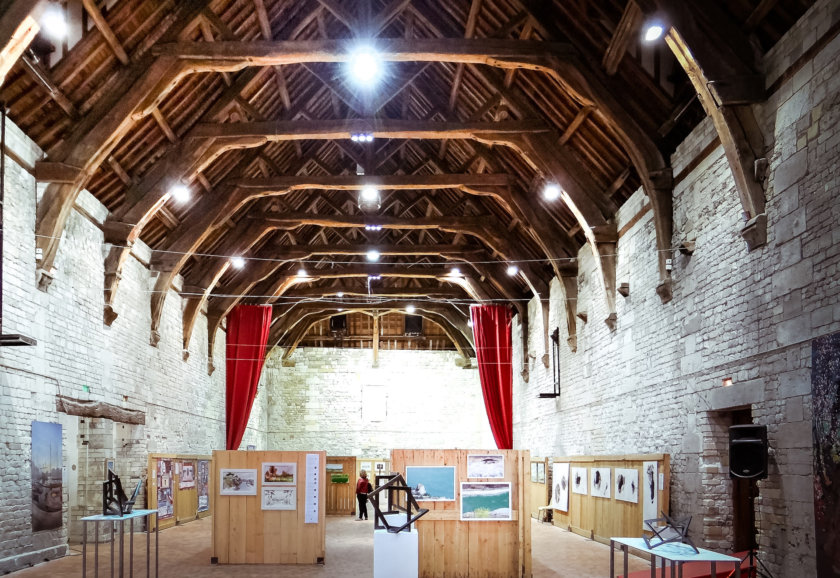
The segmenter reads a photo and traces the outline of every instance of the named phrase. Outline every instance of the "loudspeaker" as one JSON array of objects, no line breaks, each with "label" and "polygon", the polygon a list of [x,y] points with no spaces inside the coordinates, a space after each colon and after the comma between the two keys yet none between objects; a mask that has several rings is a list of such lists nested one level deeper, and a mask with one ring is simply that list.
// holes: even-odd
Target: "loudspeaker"
[{"label": "loudspeaker", "polygon": [[347,315],[336,315],[331,317],[329,322],[330,326],[330,332],[333,334],[342,335],[346,335],[347,331]]},{"label": "loudspeaker", "polygon": [[768,454],[767,427],[763,425],[737,425],[729,427],[729,439],[730,462],[729,469],[731,478],[750,479],[765,479],[768,474]]},{"label": "loudspeaker", "polygon": [[422,334],[422,326],[423,320],[422,316],[416,315],[410,315],[406,314],[404,318],[404,334],[407,336],[418,336]]}]

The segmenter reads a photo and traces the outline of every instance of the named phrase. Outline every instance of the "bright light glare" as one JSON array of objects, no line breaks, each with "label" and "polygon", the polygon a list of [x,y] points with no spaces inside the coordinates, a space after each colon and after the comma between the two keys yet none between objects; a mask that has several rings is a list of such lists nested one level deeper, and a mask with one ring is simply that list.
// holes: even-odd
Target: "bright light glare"
[{"label": "bright light glare", "polygon": [[300,277],[307,277],[307,273],[305,269],[304,268],[300,268],[297,272],[297,276]]},{"label": "bright light glare", "polygon": [[449,271],[449,275],[452,276],[460,276],[461,274],[461,272],[459,268],[455,267]]},{"label": "bright light glare", "polygon": [[543,196],[545,200],[549,201],[553,201],[560,197],[562,190],[558,184],[554,183],[550,183],[545,186],[543,190]]},{"label": "bright light glare", "polygon": [[509,265],[506,271],[508,276],[515,276],[519,271],[518,267],[515,265]]},{"label": "bright light glare", "polygon": [[406,306],[406,312],[410,314],[411,314],[415,313],[416,309],[414,305],[410,305],[410,304]]},{"label": "bright light glare", "polygon": [[234,268],[238,269],[242,269],[245,265],[245,259],[239,256],[234,256],[236,257],[231,258],[231,264]]},{"label": "bright light glare", "polygon": [[335,295],[339,298],[341,298],[345,295],[344,294],[343,292],[339,292]]},{"label": "bright light glare", "polygon": [[67,22],[62,9],[57,5],[53,4],[45,10],[42,16],[41,21],[42,26],[46,33],[55,38],[64,38],[67,34]]},{"label": "bright light glare", "polygon": [[376,188],[372,187],[364,187],[361,192],[361,197],[363,201],[370,202],[376,202],[379,198],[379,192]]},{"label": "bright light glare", "polygon": [[380,257],[380,253],[376,250],[369,250],[366,254],[366,256],[367,260],[373,262],[378,261]]},{"label": "bright light glare", "polygon": [[190,193],[189,189],[185,186],[180,184],[172,187],[169,192],[172,198],[177,202],[182,203],[187,201],[190,197]]},{"label": "bright light glare", "polygon": [[377,80],[381,73],[380,59],[371,49],[363,49],[356,52],[352,57],[350,63],[350,70],[352,78],[360,85],[368,85]]},{"label": "bright light glare", "polygon": [[660,38],[664,32],[664,28],[661,24],[653,24],[648,27],[645,32],[644,39],[647,42],[652,42]]}]

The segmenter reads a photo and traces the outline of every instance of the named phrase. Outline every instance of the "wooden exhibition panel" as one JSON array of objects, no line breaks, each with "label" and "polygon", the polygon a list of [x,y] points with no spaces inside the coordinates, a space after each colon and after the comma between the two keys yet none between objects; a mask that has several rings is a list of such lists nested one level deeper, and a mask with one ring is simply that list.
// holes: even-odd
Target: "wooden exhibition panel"
[{"label": "wooden exhibition panel", "polygon": [[[214,451],[211,472],[214,490],[211,494],[213,516],[211,557],[219,564],[312,564],[323,563],[325,556],[326,525],[325,520],[324,477],[326,452],[262,451]],[[296,510],[262,510],[262,466],[263,462],[296,463]],[[221,469],[252,469],[257,471],[256,495],[219,495]],[[319,455],[318,523],[305,523],[306,473],[306,458],[308,454]]]},{"label": "wooden exhibition panel", "polygon": [[[618,500],[615,496],[615,468],[638,469],[640,484],[639,493],[641,497],[643,489],[643,462],[657,462],[657,472],[664,475],[664,484],[658,489],[657,518],[661,512],[669,513],[670,458],[669,454],[643,454],[645,455],[556,457],[550,460],[554,463],[570,462],[570,467],[586,467],[588,471],[587,482],[587,495],[577,494],[569,490],[569,506],[568,513],[553,509],[553,524],[562,527],[604,543],[609,543],[609,538],[616,536],[641,536],[643,529],[643,503],[641,498],[635,503]],[[610,498],[593,497],[590,493],[591,489],[591,468],[608,468],[612,469]]]},{"label": "wooden exhibition panel", "polygon": [[[455,466],[456,495],[454,501],[420,501],[419,506],[431,510],[416,523],[419,536],[419,577],[454,576],[479,576],[491,578],[531,577],[531,524],[528,509],[529,472],[530,456],[528,451],[508,450],[393,450],[391,456],[392,471],[406,474],[406,466]],[[460,482],[497,481],[511,483],[512,521],[460,521]],[[502,454],[505,459],[504,479],[467,478],[467,458],[468,454]]]},{"label": "wooden exhibition panel", "polygon": [[[164,529],[210,515],[212,508],[202,512],[198,512],[198,493],[197,489],[198,465],[199,460],[211,460],[211,456],[201,455],[173,454],[149,454],[147,469],[147,499],[146,503],[148,509],[158,510],[158,486],[157,465],[159,460],[169,460],[171,470],[171,495],[173,503],[173,512],[171,517],[163,518],[159,521],[159,529]],[[195,481],[192,488],[181,488],[181,481],[182,467],[183,463],[192,464]],[[213,491],[208,483],[208,492]],[[152,524],[155,516],[151,516]],[[130,488],[123,488],[128,492]]]},{"label": "wooden exhibition panel", "polygon": [[[534,464],[534,466],[529,466],[527,473],[527,483],[529,487],[529,492],[528,511],[532,518],[542,519],[539,508],[547,506],[550,500],[550,483],[549,478],[550,470],[549,459],[545,458],[532,458],[529,464]],[[541,464],[545,472],[544,481],[540,482],[536,481],[532,475],[532,467]]]},{"label": "wooden exhibition panel", "polygon": [[[326,474],[326,515],[355,515],[356,509],[355,486],[357,471],[356,458],[352,456],[327,456],[326,462],[327,466]],[[346,474],[348,478],[348,483],[333,483],[331,474]]]}]

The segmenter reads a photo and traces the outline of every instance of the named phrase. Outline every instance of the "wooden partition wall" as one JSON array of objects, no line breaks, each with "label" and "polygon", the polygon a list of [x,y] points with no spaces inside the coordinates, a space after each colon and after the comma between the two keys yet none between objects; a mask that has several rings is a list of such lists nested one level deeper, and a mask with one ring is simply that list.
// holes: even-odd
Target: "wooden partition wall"
[{"label": "wooden partition wall", "polygon": [[[327,483],[326,511],[327,515],[355,515],[356,507],[355,487],[357,471],[356,458],[352,456],[327,456],[326,462],[327,466],[326,485]],[[333,481],[342,476],[347,476],[347,482],[339,482]]]},{"label": "wooden partition wall", "polygon": [[[212,557],[218,564],[310,564],[323,563],[325,556],[325,452],[259,451],[214,451],[211,473],[214,490],[212,494],[213,512]],[[262,463],[296,463],[295,483],[285,487],[296,487],[296,502],[294,510],[264,510],[262,502],[263,482]],[[220,495],[220,476],[223,469],[257,470],[256,495]],[[306,455],[318,455],[318,510],[317,523],[306,523]]]},{"label": "wooden partition wall", "polygon": [[[419,577],[454,576],[479,576],[491,578],[531,577],[531,529],[528,508],[528,483],[530,456],[528,451],[506,450],[393,450],[391,456],[391,470],[406,475],[406,466],[455,466],[455,501],[420,501],[419,506],[431,510],[416,523],[419,536]],[[460,521],[460,482],[511,482],[512,521]],[[469,454],[504,455],[504,479],[467,478],[467,458]]]},{"label": "wooden partition wall", "polygon": [[[528,511],[532,518],[543,519],[538,508],[548,506],[550,499],[550,492],[551,484],[549,479],[550,475],[550,460],[547,458],[532,458],[530,462],[531,466],[526,475],[529,488],[529,494]],[[541,482],[533,474],[535,466],[541,466],[545,473]]]},{"label": "wooden partition wall", "polygon": [[[147,473],[147,509],[159,510],[158,495],[158,481],[161,477],[158,468],[161,461],[167,464],[169,469],[163,479],[168,486],[163,488],[170,502],[169,512],[159,520],[159,528],[164,529],[210,515],[210,508],[199,511],[198,495],[199,479],[199,461],[210,461],[212,457],[204,455],[174,454],[150,454],[148,458]],[[189,476],[184,475],[187,470],[184,465],[191,467],[192,476],[192,482],[188,481]],[[127,494],[133,488],[124,488]],[[185,488],[181,487],[183,478]],[[212,488],[208,486],[208,494]]]},{"label": "wooden partition wall", "polygon": [[[611,482],[610,498],[595,497],[591,495],[591,487],[587,487],[587,495],[582,495],[569,490],[568,513],[553,508],[553,524],[570,530],[603,543],[609,543],[610,537],[639,537],[643,535],[644,510],[643,501],[643,494],[645,490],[643,462],[657,462],[657,498],[656,517],[661,516],[660,512],[669,513],[670,460],[669,454],[644,454],[646,455],[556,457],[550,460],[554,463],[570,462],[570,468],[581,467],[588,469],[587,486],[592,486],[590,477],[593,468],[611,468]],[[639,501],[635,503],[615,499],[615,468],[636,469],[639,473]],[[660,479],[664,482],[659,484]]]}]

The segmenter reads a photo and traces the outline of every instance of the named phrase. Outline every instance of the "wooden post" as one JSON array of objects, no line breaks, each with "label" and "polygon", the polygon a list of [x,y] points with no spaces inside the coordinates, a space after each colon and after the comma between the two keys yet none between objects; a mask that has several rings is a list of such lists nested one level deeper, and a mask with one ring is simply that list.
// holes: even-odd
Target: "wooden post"
[{"label": "wooden post", "polygon": [[373,335],[372,340],[373,358],[373,362],[372,366],[375,368],[378,367],[379,343],[379,314],[373,314]]}]

